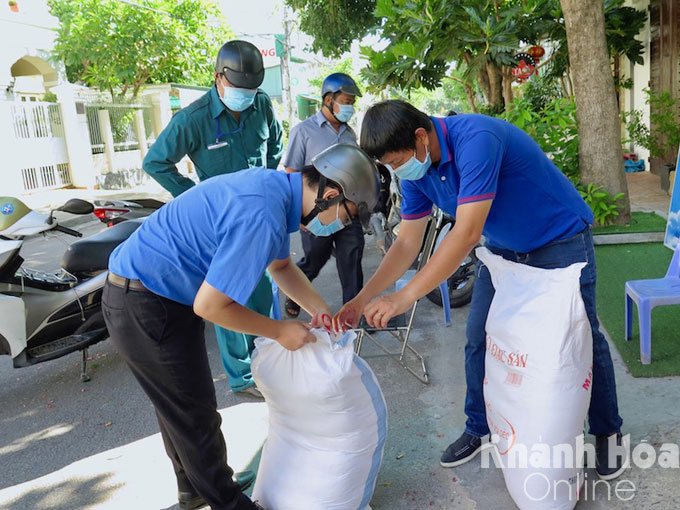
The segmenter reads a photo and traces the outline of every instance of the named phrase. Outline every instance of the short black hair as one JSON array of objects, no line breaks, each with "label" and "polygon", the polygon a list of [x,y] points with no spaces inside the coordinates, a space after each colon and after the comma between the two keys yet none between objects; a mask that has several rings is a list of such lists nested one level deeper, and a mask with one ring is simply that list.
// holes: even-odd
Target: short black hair
[{"label": "short black hair", "polygon": [[423,128],[430,133],[432,126],[432,122],[428,116],[407,102],[399,100],[388,100],[376,104],[368,109],[364,117],[361,130],[360,145],[363,150],[373,158],[380,159],[385,153],[406,150],[415,150],[415,129]]},{"label": "short black hair", "polygon": [[[302,175],[308,186],[316,191],[320,182],[321,174],[313,165],[305,165],[301,170]],[[326,186],[336,189],[342,193],[340,185],[333,181],[327,179]]]}]

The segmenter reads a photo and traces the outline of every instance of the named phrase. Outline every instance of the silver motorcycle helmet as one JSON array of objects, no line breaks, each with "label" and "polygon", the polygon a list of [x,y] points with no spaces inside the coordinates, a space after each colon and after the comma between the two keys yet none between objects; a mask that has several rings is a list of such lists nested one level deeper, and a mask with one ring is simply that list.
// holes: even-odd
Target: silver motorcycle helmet
[{"label": "silver motorcycle helmet", "polygon": [[324,150],[312,159],[312,164],[322,176],[319,188],[319,195],[316,200],[316,204],[319,211],[327,209],[332,204],[322,199],[322,194],[326,184],[325,180],[332,181],[340,186],[342,194],[332,201],[334,203],[347,199],[357,206],[359,218],[364,228],[368,228],[370,217],[378,205],[380,193],[380,177],[375,162],[360,148],[351,144],[336,144]]}]

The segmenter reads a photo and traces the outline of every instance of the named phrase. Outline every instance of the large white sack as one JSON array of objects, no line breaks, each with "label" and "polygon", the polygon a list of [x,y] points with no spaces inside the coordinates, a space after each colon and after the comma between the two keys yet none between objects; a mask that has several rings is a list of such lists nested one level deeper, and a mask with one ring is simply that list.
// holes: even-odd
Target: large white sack
[{"label": "large white sack", "polygon": [[[488,424],[499,455],[507,488],[515,503],[523,510],[571,510],[575,505],[584,480],[577,438],[582,432],[590,401],[592,373],[592,333],[580,291],[579,278],[585,263],[576,263],[566,268],[542,269],[508,261],[484,248],[479,248],[476,255],[488,267],[495,290],[486,325],[487,335],[484,392]],[[564,458],[564,450],[573,454],[573,459]]]},{"label": "large white sack", "polygon": [[375,376],[365,361],[354,354],[355,332],[348,332],[334,343],[325,330],[311,330],[318,340],[295,351],[287,350],[274,340],[258,337],[251,367],[254,379],[265,398],[269,409],[269,432],[262,454],[252,497],[268,510],[368,510],[382,458],[387,428],[387,415],[385,401]]}]

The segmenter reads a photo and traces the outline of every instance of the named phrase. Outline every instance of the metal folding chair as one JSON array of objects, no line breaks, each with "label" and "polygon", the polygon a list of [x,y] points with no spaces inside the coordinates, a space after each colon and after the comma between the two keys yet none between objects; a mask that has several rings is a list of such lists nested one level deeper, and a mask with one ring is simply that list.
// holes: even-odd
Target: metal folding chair
[{"label": "metal folding chair", "polygon": [[[410,373],[424,384],[429,384],[429,376],[424,357],[408,343],[418,304],[417,300],[410,311],[392,319],[386,328],[361,327],[357,329],[357,339],[355,343],[355,352],[360,356],[365,337],[380,349],[383,353],[365,355],[364,358],[381,357],[391,357],[395,359]],[[443,213],[435,207],[429,219],[424,244],[417,267],[417,271],[421,270],[429,260],[444,235],[449,231],[442,231]],[[400,350],[391,350],[376,337],[376,333],[387,332],[400,343]],[[407,354],[420,365],[416,370],[408,363]],[[447,300],[444,299],[445,315],[448,319],[446,312],[450,313]],[[448,290],[442,289],[443,293],[448,297]],[[449,317],[447,324],[451,323]]]}]

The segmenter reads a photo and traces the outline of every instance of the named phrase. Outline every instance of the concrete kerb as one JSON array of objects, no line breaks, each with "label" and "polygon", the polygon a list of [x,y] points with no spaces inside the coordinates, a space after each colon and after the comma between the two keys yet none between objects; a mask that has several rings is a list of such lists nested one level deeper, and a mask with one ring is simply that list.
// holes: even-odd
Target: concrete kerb
[{"label": "concrete kerb", "polygon": [[[653,242],[663,242],[665,237],[665,232],[645,232],[641,233],[630,233],[608,234],[594,234],[593,241],[595,245],[627,244],[631,244]],[[638,212],[651,212],[667,220],[668,216],[668,210],[664,211],[651,208],[637,207],[632,210]]]},{"label": "concrete kerb", "polygon": [[654,208],[638,207],[634,207],[636,208],[631,208],[632,212],[643,212],[647,213],[652,212],[666,220],[668,219],[668,215],[669,211],[668,208],[662,210]]},{"label": "concrete kerb", "polygon": [[646,233],[629,233],[593,235],[593,241],[595,245],[627,244],[654,242],[663,242],[664,238],[664,232],[648,232]]}]

